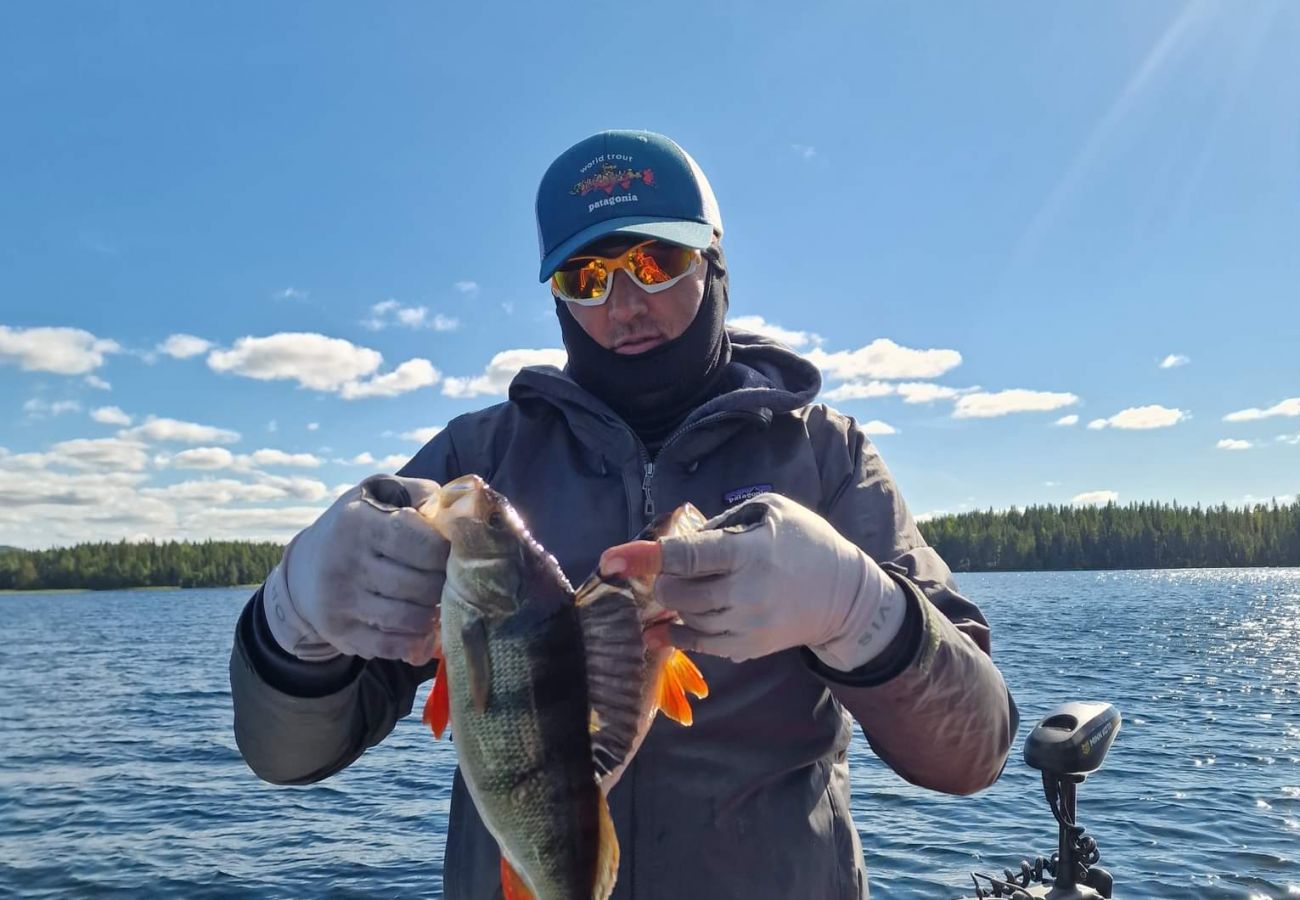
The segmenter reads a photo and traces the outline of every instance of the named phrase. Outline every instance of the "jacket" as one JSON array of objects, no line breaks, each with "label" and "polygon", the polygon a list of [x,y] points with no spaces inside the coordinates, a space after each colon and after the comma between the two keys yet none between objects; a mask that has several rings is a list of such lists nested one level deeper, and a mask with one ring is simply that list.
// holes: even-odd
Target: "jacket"
[{"label": "jacket", "polygon": [[[827,669],[807,650],[792,650],[741,663],[694,654],[711,691],[686,729],[660,717],[609,799],[622,851],[615,900],[802,898],[862,900],[869,894],[858,833],[851,816],[847,751],[856,720],[878,757],[911,783],[954,794],[974,793],[997,780],[1019,721],[1014,703],[990,656],[989,626],[977,607],[958,592],[948,567],[924,540],[876,449],[852,419],[812,401],[821,387],[819,372],[802,358],[765,338],[731,330],[733,353],[724,392],[694,411],[653,456],[611,410],[553,367],[526,367],[510,385],[508,401],[450,421],[398,474],[445,481],[476,472],[507,496],[575,585],[594,568],[603,549],[632,537],[652,516],[689,500],[711,517],[751,492],[775,490],[815,510],[884,567],[906,589],[912,636],[885,672],[878,665],[847,674]],[[256,638],[259,594],[241,620],[230,665],[237,741],[245,760],[264,780],[290,784],[312,783],[346,766],[383,739],[412,707],[417,689],[436,669],[383,660],[335,662],[335,682],[326,690],[285,675],[284,667],[313,665],[280,659],[274,672]],[[443,875],[448,900],[499,898],[499,854],[456,772]]]}]

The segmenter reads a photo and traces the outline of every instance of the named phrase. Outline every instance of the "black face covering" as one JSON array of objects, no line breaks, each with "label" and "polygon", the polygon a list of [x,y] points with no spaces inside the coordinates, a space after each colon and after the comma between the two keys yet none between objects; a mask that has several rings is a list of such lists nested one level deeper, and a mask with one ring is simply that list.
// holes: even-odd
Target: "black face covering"
[{"label": "black face covering", "polygon": [[648,351],[629,357],[604,348],[593,340],[565,307],[564,301],[556,300],[557,313],[568,357],[567,373],[581,386],[611,407],[635,432],[653,453],[690,412],[717,393],[722,372],[730,361],[731,349],[724,327],[728,304],[728,280],[722,251],[716,245],[702,252],[709,266],[701,305],[693,321],[680,336]]}]

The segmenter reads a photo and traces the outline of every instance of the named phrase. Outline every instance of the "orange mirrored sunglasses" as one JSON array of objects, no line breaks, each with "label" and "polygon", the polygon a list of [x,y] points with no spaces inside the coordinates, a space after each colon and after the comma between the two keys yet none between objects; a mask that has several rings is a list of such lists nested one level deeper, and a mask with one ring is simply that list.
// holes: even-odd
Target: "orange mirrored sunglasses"
[{"label": "orange mirrored sunglasses", "polygon": [[579,254],[567,259],[551,277],[552,290],[563,300],[585,306],[598,306],[606,301],[610,284],[615,272],[620,269],[626,271],[637,285],[650,294],[665,290],[696,270],[701,258],[698,250],[658,240],[648,240],[633,246],[613,258],[589,254]]}]

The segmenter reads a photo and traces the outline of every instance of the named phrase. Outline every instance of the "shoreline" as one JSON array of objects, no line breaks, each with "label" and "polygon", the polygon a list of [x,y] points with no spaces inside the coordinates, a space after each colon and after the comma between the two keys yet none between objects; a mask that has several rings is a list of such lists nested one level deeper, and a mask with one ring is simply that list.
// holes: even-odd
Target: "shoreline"
[{"label": "shoreline", "polygon": [[[1254,570],[1275,571],[1300,570],[1300,564],[1276,566],[1201,566],[1094,569],[1004,569],[953,570],[953,576],[992,574],[1046,574],[1152,572],[1210,571],[1221,570],[1243,571]],[[122,586],[107,588],[76,587],[58,588],[0,589],[0,597],[12,595],[107,593],[117,591],[130,591],[141,592],[154,591],[247,589],[251,591],[261,587],[260,583],[213,585],[183,587],[178,585]]]}]

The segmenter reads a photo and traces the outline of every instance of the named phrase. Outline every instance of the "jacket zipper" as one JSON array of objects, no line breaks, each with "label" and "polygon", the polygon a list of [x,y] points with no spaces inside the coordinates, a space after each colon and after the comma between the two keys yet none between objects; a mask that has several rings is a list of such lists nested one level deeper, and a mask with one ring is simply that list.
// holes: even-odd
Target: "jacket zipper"
[{"label": "jacket zipper", "polygon": [[653,460],[647,460],[644,466],[644,474],[642,484],[642,489],[644,496],[644,503],[643,512],[647,519],[653,518],[655,514],[655,506],[652,491],[652,483],[655,470],[655,465]]},{"label": "jacket zipper", "polygon": [[644,461],[642,487],[644,501],[643,512],[648,522],[657,514],[652,492],[655,470],[655,459],[671,444],[688,431],[732,416],[743,415],[745,411],[724,410],[683,426],[674,432],[664,441],[655,457],[650,456],[638,439]]}]

